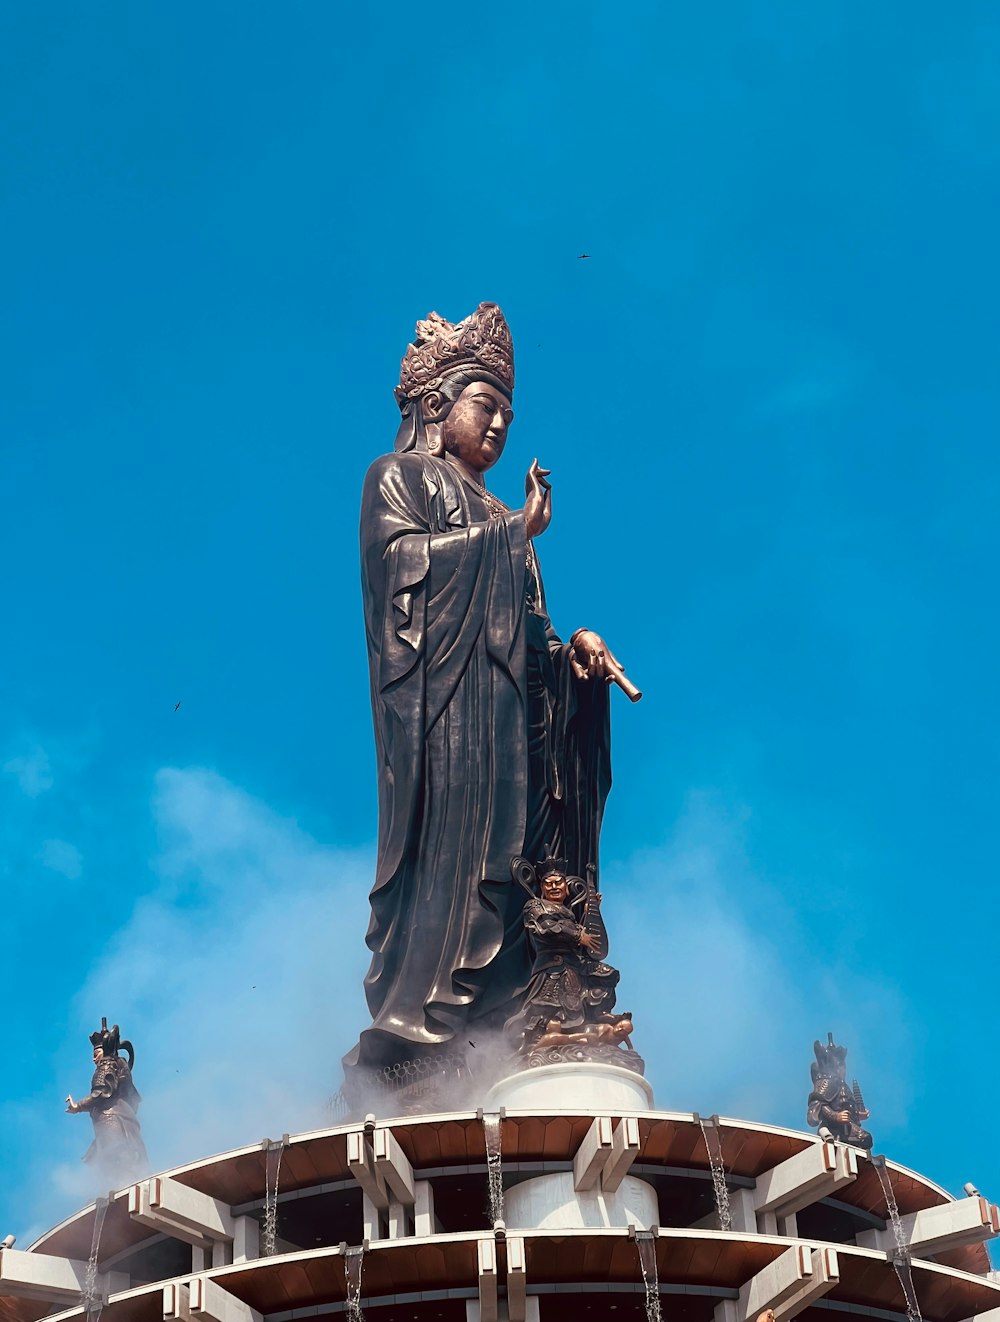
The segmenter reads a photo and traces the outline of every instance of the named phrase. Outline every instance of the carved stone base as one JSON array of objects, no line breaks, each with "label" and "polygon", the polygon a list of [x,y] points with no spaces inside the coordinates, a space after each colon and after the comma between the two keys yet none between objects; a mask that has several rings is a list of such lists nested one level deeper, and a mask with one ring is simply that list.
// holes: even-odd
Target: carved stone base
[{"label": "carved stone base", "polygon": [[533,1048],[524,1054],[516,1057],[511,1062],[512,1072],[521,1069],[528,1069],[563,1063],[577,1064],[591,1062],[611,1065],[631,1070],[643,1077],[645,1072],[644,1059],[633,1049],[601,1043],[581,1044],[555,1044]]},{"label": "carved stone base", "polygon": [[449,1100],[462,1093],[471,1085],[472,1076],[464,1056],[457,1053],[441,1052],[376,1069],[354,1068],[348,1072],[339,1095],[345,1118],[357,1118],[370,1111],[400,1115],[425,1114],[445,1107]]}]

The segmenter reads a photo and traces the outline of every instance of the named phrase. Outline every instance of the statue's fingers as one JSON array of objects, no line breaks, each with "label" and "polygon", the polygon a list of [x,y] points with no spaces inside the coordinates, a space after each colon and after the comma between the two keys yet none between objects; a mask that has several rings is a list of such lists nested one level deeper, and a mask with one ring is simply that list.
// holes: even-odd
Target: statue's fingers
[{"label": "statue's fingers", "polygon": [[583,680],[588,678],[587,672],[576,659],[575,655],[571,655],[570,660],[571,670],[578,679]]}]

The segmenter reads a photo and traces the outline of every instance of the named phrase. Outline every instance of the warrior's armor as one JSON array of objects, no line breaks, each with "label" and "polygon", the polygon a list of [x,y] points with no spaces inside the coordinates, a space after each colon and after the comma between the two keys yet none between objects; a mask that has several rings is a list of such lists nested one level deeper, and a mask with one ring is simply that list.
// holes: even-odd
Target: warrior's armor
[{"label": "warrior's armor", "polygon": [[[123,1173],[135,1173],[148,1167],[148,1158],[142,1138],[137,1113],[141,1097],[131,1078],[135,1055],[131,1042],[120,1039],[118,1024],[108,1029],[104,1019],[102,1029],[91,1035],[92,1046],[101,1048],[103,1055],[97,1062],[92,1078],[90,1094],[77,1103],[79,1109],[90,1113],[94,1131],[94,1139],[83,1160],[112,1168]],[[119,1055],[119,1049],[128,1053],[128,1062]]]},{"label": "warrior's armor", "polygon": [[[602,960],[608,949],[607,933],[594,898],[595,891],[592,875],[587,882],[575,877],[566,878],[571,894],[564,903],[533,895],[523,907],[523,922],[534,960],[521,1011],[508,1021],[504,1030],[521,1050],[529,1051],[550,1025],[558,1025],[559,1034],[569,1034],[597,1024],[614,1022],[617,1017],[612,1015],[620,973]],[[580,944],[581,931],[589,930],[598,944],[589,951]],[[519,857],[512,867],[517,878],[519,866],[532,873],[531,865]],[[564,860],[545,859],[551,873],[553,861],[564,867]]]},{"label": "warrior's armor", "polygon": [[[832,1034],[828,1034],[828,1044],[814,1043],[816,1061],[811,1064],[812,1089],[808,1100],[807,1123],[813,1127],[825,1126],[836,1140],[869,1150],[873,1147],[873,1136],[859,1123],[870,1115],[863,1103],[857,1081],[850,1088],[847,1084],[845,1060],[848,1048],[834,1044]],[[840,1118],[844,1112],[849,1117],[846,1121]]]}]

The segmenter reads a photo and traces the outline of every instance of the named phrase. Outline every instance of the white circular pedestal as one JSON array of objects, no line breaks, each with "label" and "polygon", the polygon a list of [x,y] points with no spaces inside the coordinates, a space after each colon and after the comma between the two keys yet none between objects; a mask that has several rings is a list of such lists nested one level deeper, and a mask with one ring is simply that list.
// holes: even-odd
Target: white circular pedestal
[{"label": "white circular pedestal", "polygon": [[656,1192],[647,1182],[627,1175],[614,1193],[603,1192],[600,1188],[579,1192],[574,1189],[574,1176],[572,1170],[544,1175],[524,1181],[506,1191],[504,1199],[505,1220],[508,1230],[585,1228],[592,1227],[636,1227],[643,1230],[658,1224],[659,1212]]},{"label": "white circular pedestal", "polygon": [[500,1107],[574,1110],[584,1114],[653,1109],[652,1087],[643,1077],[623,1067],[595,1062],[564,1062],[527,1069],[500,1080],[488,1092],[483,1104],[483,1110],[495,1110]]}]

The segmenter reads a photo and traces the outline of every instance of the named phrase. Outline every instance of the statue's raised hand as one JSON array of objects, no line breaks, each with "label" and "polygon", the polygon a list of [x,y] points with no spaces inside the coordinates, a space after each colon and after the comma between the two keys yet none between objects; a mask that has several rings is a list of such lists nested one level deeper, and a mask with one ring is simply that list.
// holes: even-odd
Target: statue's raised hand
[{"label": "statue's raised hand", "polygon": [[547,529],[551,520],[551,484],[546,480],[551,470],[541,469],[536,458],[532,463],[525,478],[525,487],[526,499],[523,511],[528,538],[537,537]]}]

